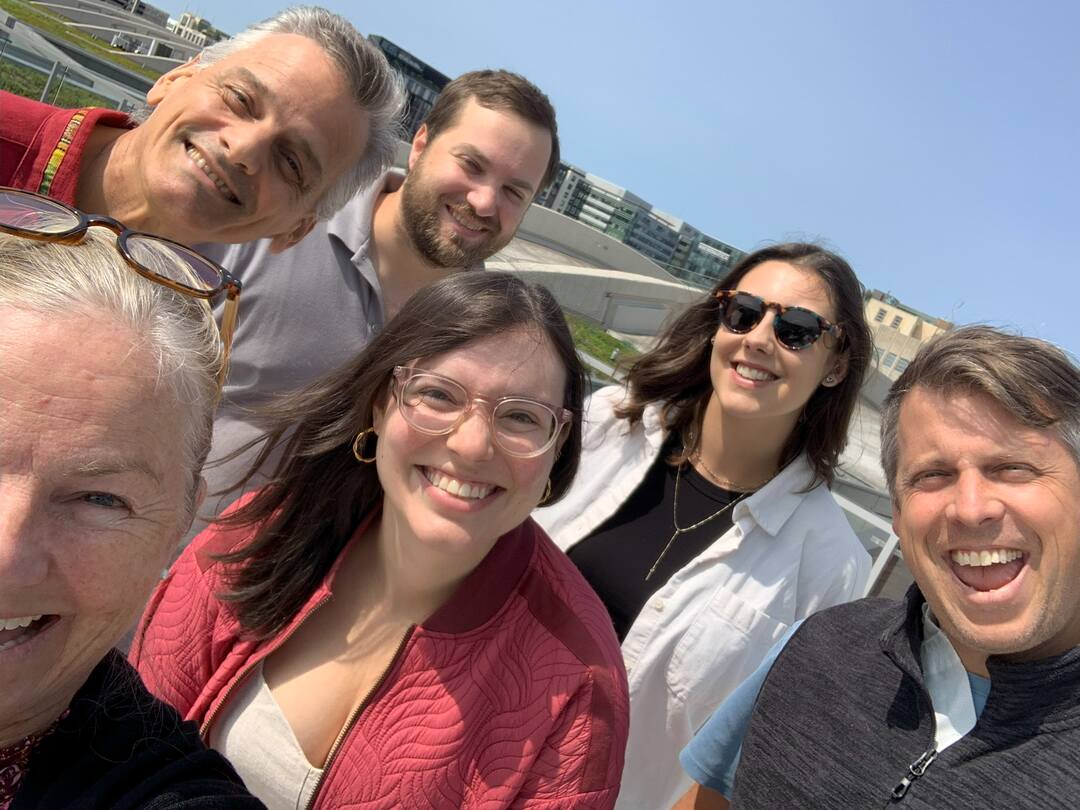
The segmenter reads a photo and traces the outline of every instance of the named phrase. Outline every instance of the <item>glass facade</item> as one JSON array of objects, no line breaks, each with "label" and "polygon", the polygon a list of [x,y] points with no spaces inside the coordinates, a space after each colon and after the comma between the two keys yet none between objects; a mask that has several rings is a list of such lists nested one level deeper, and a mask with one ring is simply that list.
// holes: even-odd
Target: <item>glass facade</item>
[{"label": "glass facade", "polygon": [[403,79],[407,95],[407,104],[403,123],[407,140],[411,140],[428,115],[438,95],[451,79],[390,41],[378,35],[369,35],[369,40],[382,50],[392,68],[396,70]]}]

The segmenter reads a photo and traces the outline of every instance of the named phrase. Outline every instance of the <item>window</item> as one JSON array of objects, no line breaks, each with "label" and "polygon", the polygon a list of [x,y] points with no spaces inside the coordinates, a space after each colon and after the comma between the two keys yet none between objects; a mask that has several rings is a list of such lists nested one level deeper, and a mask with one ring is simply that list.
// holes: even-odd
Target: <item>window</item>
[{"label": "window", "polygon": [[885,357],[882,363],[882,366],[887,368],[892,367],[895,362],[897,358],[896,354],[892,352],[888,352]]},{"label": "window", "polygon": [[902,316],[896,315],[893,319],[891,323],[891,328],[898,329],[902,322]]},{"label": "window", "polygon": [[903,358],[899,358],[895,365],[895,371],[902,373],[908,366],[910,361]]},{"label": "window", "polygon": [[874,321],[879,323],[884,321],[886,314],[886,308],[879,308],[874,318]]}]

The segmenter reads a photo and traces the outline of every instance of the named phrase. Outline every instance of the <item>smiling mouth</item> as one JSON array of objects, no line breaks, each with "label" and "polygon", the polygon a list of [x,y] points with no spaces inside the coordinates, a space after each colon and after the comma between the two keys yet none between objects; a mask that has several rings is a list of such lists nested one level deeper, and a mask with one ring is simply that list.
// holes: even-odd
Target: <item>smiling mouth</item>
[{"label": "smiling mouth", "polygon": [[1006,586],[1018,577],[1026,563],[1024,553],[1016,549],[999,549],[968,550],[953,550],[949,556],[953,573],[963,584],[975,590],[983,592],[997,590]]},{"label": "smiling mouth", "polygon": [[478,235],[482,234],[489,230],[488,226],[481,221],[467,214],[461,206],[453,207],[448,205],[447,209],[453,220],[470,233]]},{"label": "smiling mouth", "polygon": [[240,201],[227,185],[210,167],[199,151],[191,143],[185,143],[186,151],[189,157],[192,161],[213,183],[223,196],[230,202],[236,205],[241,205]]},{"label": "smiling mouth", "polygon": [[479,500],[486,497],[499,488],[493,485],[477,482],[470,482],[455,478],[430,467],[422,467],[421,470],[425,478],[435,487],[454,496],[466,500]]},{"label": "smiling mouth", "polygon": [[742,363],[736,363],[733,367],[739,376],[751,381],[760,382],[766,382],[778,379],[778,376],[763,370],[746,365]]},{"label": "smiling mouth", "polygon": [[22,645],[36,636],[45,629],[53,624],[59,617],[55,615],[43,614],[38,614],[22,617],[0,618],[0,652]]}]

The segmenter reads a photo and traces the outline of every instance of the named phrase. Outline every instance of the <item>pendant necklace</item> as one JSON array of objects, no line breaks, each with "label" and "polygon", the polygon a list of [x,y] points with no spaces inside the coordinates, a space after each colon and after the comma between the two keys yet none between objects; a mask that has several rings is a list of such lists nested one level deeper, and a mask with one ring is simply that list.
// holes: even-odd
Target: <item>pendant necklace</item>
[{"label": "pendant necklace", "polygon": [[719,510],[691,525],[683,528],[678,527],[677,515],[679,487],[683,462],[677,469],[673,502],[673,523],[675,530],[671,537],[645,576],[644,580],[648,581],[654,573],[679,535],[692,531],[710,522],[732,508],[739,502],[753,493],[748,491],[741,493],[729,503]]}]

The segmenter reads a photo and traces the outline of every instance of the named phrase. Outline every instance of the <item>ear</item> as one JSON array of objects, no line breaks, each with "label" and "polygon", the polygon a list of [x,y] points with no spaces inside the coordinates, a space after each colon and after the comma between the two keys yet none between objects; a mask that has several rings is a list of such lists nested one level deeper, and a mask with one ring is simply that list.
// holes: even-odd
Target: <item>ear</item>
[{"label": "ear", "polygon": [[156,106],[162,101],[173,86],[184,81],[189,78],[197,71],[198,54],[185,63],[161,75],[147,93],[146,97],[148,105],[152,107]]},{"label": "ear", "polygon": [[420,157],[427,145],[428,139],[428,131],[426,123],[421,125],[413,139],[408,160],[408,168],[411,171],[415,163]]},{"label": "ear", "polygon": [[840,384],[847,375],[849,367],[849,353],[846,351],[837,355],[832,362],[830,367],[823,378],[821,384],[826,387],[834,387]]},{"label": "ear", "polygon": [[296,226],[291,231],[273,236],[270,245],[270,253],[275,254],[280,253],[296,244],[300,241],[312,230],[316,223],[315,214],[309,214],[304,216]]}]

